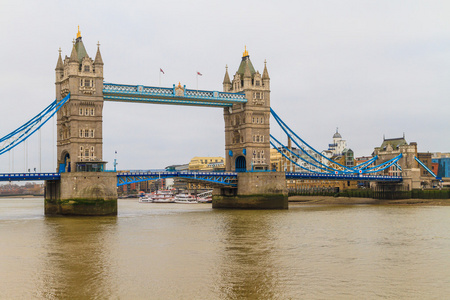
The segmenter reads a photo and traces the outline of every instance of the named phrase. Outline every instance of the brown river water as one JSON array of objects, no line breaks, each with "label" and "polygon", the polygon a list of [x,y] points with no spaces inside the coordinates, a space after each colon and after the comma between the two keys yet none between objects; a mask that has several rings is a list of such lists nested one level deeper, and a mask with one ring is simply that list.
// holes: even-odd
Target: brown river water
[{"label": "brown river water", "polygon": [[119,215],[115,217],[44,217],[42,198],[20,199],[0,198],[0,299],[332,299],[446,299],[450,297],[450,207],[416,206],[379,206],[365,205],[343,206],[308,206],[291,204],[288,211],[269,211],[213,210],[210,204],[166,204],[138,203],[137,199],[119,200]]}]

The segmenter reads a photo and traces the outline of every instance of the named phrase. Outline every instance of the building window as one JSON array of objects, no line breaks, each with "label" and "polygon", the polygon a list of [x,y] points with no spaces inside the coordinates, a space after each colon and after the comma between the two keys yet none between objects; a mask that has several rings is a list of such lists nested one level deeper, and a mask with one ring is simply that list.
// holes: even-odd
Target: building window
[{"label": "building window", "polygon": [[79,111],[79,115],[83,115],[83,108],[80,108]]},{"label": "building window", "polygon": [[83,150],[84,150],[82,146],[80,146],[80,160],[83,161]]},{"label": "building window", "polygon": [[86,65],[84,67],[84,71],[87,72],[91,71],[90,70],[90,66]]},{"label": "building window", "polygon": [[[83,130],[81,129],[80,128],[79,135],[80,138],[83,137],[84,133],[83,135]],[[81,146],[81,148],[82,148],[82,147]]]},{"label": "building window", "polygon": [[91,116],[94,116],[95,114],[95,109],[93,108],[90,109]]},{"label": "building window", "polygon": [[87,137],[85,138],[89,137],[89,132],[86,128],[86,130],[84,130],[84,137]]}]

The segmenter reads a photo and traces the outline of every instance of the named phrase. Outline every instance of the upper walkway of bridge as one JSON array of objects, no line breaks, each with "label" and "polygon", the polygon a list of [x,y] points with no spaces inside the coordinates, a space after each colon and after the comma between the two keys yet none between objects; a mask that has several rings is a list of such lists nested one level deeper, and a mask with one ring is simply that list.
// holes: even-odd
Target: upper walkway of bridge
[{"label": "upper walkway of bridge", "polygon": [[179,105],[200,106],[211,107],[229,107],[235,104],[244,103],[248,102],[243,93],[233,93],[214,91],[210,91],[186,89],[185,86],[178,85],[178,86],[173,85],[174,88],[154,87],[139,85],[132,85],[108,83],[104,83],[103,88],[103,96],[105,101],[127,102],[148,103],[168,104]]}]

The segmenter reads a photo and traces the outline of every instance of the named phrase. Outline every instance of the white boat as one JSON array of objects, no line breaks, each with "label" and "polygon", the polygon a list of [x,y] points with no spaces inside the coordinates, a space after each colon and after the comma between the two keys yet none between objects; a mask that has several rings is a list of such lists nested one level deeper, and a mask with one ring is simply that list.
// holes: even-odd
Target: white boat
[{"label": "white boat", "polygon": [[142,203],[152,203],[153,201],[151,197],[151,194],[146,194],[140,197],[139,198],[139,202]]},{"label": "white boat", "polygon": [[198,196],[197,201],[200,203],[212,203],[212,197],[199,197]]},{"label": "white boat", "polygon": [[198,203],[198,202],[194,196],[187,194],[176,194],[174,202],[176,203],[191,204]]},{"label": "white boat", "polygon": [[212,194],[213,190],[208,190],[208,191],[198,194],[197,195],[197,201],[200,203],[211,203],[212,201]]},{"label": "white boat", "polygon": [[152,197],[152,202],[155,203],[173,203],[174,201],[174,195],[172,190],[158,190]]}]

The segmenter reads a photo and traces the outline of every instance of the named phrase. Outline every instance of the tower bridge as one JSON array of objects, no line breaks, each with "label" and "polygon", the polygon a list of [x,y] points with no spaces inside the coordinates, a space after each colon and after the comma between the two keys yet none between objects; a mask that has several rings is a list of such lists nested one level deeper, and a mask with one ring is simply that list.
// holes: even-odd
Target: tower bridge
[{"label": "tower bridge", "polygon": [[[350,168],[322,156],[289,128],[271,108],[270,79],[265,61],[262,74],[254,68],[247,50],[245,49],[238,69],[231,80],[227,66],[222,84],[224,91],[209,91],[188,89],[179,83],[170,88],[110,83],[104,83],[103,62],[99,44],[94,59],[87,54],[79,30],[70,55],[62,58],[60,49],[55,70],[56,100],[49,108],[18,129],[0,140],[7,145],[0,148],[0,155],[19,144],[36,130],[36,126],[53,114],[57,113],[57,173],[21,174],[0,174],[0,180],[46,180],[45,214],[102,215],[117,214],[117,185],[169,177],[209,181],[217,186],[213,202],[213,208],[268,208],[283,209],[288,208],[286,178],[297,179],[357,180],[361,181],[401,183],[403,178],[399,176],[383,176],[378,174],[400,161],[407,161],[409,170],[415,166],[410,158],[401,160],[402,156],[410,154],[408,150],[380,159],[383,153],[366,163]],[[214,107],[223,109],[225,129],[225,173],[172,172],[122,173],[106,172],[103,156],[103,135],[102,128],[103,108],[104,102],[126,102]],[[287,159],[304,169],[303,173],[270,172],[270,157],[271,145]],[[276,122],[303,153],[294,153],[291,147],[283,145],[274,137],[270,135],[270,118],[272,114]],[[372,165],[378,158],[379,166]]]}]

